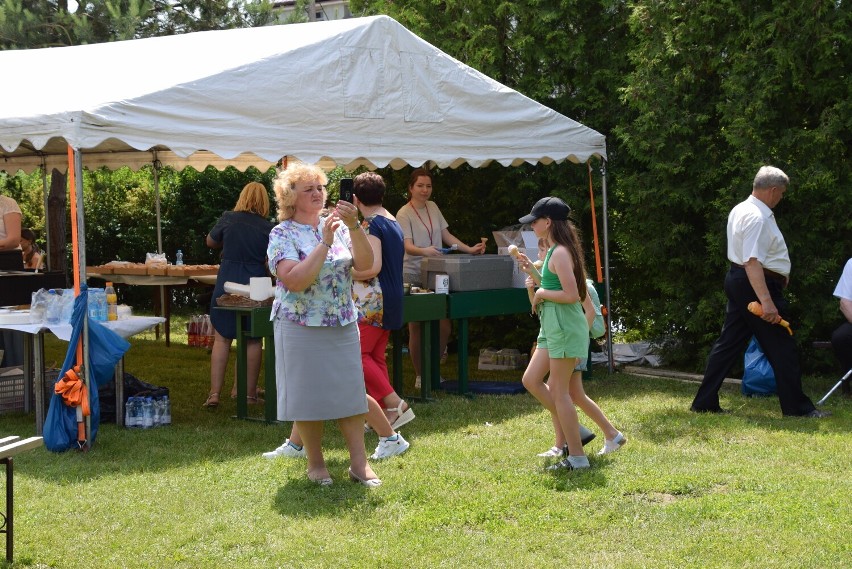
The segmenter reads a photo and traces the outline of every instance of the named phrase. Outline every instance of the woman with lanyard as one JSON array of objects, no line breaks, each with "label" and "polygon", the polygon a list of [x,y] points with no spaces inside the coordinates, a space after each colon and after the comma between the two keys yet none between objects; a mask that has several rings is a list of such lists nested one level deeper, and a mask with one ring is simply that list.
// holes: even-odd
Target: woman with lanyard
[{"label": "woman with lanyard", "polygon": [[[430,198],[432,194],[432,177],[429,171],[423,168],[417,168],[411,173],[408,186],[410,199],[396,214],[397,220],[403,231],[405,253],[403,267],[403,281],[421,287],[421,261],[423,256],[436,257],[442,255],[440,248],[444,245],[449,246],[456,245],[460,253],[481,254],[485,251],[484,241],[470,247],[449,232],[448,225],[439,208]],[[409,323],[409,351],[416,374],[415,388],[419,388],[421,377],[420,344],[420,323]],[[440,321],[440,354],[445,352],[451,330],[451,320],[445,319]]]}]

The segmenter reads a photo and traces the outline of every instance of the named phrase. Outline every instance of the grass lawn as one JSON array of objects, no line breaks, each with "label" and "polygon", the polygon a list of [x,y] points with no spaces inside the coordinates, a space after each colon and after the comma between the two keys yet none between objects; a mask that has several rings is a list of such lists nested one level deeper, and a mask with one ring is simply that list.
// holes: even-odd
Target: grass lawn
[{"label": "grass lawn", "polygon": [[[722,404],[734,413],[720,417],[687,412],[696,385],[597,370],[586,389],[630,440],[629,444],[613,456],[597,457],[601,436],[588,446],[592,468],[584,472],[547,473],[535,454],[553,445],[549,418],[531,395],[461,397],[439,393],[434,403],[411,401],[418,418],[401,430],[412,445],[408,453],[373,465],[385,485],[372,491],[346,480],[347,457],[339,431],[330,423],[324,444],[334,485],[323,489],[307,482],[304,459],[263,460],[261,453],[280,444],[291,426],[234,420],[235,404],[226,396],[216,412],[201,409],[209,384],[209,360],[205,350],[185,346],[185,337],[175,333],[170,349],[149,334],[133,338],[126,370],[147,382],[170,387],[173,426],[148,430],[127,430],[105,423],[91,452],[54,454],[42,449],[22,453],[15,461],[15,567],[177,567],[182,568],[235,567],[386,568],[443,567],[852,567],[850,445],[852,401],[835,394],[825,406],[835,414],[824,420],[782,419],[776,399],[745,399],[734,388],[724,387]],[[32,435],[33,415],[12,414],[0,416],[0,435]],[[815,401],[840,377],[806,378],[806,389]],[[47,337],[48,360],[61,362],[67,345]],[[367,435],[368,454],[376,446],[375,434]],[[444,374],[454,376],[452,356]],[[409,391],[413,373],[406,371]]]}]

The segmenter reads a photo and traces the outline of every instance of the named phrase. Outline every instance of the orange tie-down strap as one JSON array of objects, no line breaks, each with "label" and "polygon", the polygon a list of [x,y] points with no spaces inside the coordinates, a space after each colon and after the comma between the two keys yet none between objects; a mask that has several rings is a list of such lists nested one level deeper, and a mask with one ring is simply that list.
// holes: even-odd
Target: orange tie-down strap
[{"label": "orange tie-down strap", "polygon": [[80,376],[80,366],[76,366],[68,370],[64,376],[55,383],[55,393],[63,398],[65,404],[71,407],[82,407],[83,416],[90,416],[89,400],[86,388]]}]

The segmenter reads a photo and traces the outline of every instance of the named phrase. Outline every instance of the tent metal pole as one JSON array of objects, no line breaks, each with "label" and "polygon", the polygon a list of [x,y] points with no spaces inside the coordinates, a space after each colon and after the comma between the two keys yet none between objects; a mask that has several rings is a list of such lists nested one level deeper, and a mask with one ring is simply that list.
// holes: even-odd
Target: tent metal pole
[{"label": "tent metal pole", "polygon": [[[83,190],[83,179],[82,154],[78,148],[73,149],[74,158],[76,210],[77,214],[75,222],[77,226],[78,266],[79,282],[81,286],[86,283],[85,230]],[[82,341],[83,349],[83,379],[86,389],[91,390],[93,384],[91,376],[89,354],[89,343],[88,310],[86,310],[83,319]],[[86,416],[85,421],[85,434],[87,446],[91,448],[91,416]]]},{"label": "tent metal pole", "polygon": [[612,338],[612,315],[613,313],[611,301],[609,250],[608,221],[608,203],[606,169],[606,159],[603,159],[601,167],[602,181],[602,206],[603,228],[604,260],[604,264],[606,304],[608,310],[607,319],[609,330],[607,338],[608,372],[614,373],[614,361],[612,349],[613,345]]},{"label": "tent metal pole", "polygon": [[153,150],[153,160],[152,164],[154,189],[155,189],[155,206],[156,216],[157,238],[158,247],[157,250],[158,253],[163,253],[162,243],[161,224],[160,196],[159,183],[159,171],[160,163],[157,157],[157,151]]},{"label": "tent metal pole", "polygon": [[[159,169],[161,165],[158,159],[157,150],[152,151],[153,156],[152,167],[155,192],[155,208],[156,212],[158,253],[163,253],[161,226],[160,195],[159,182]],[[165,293],[165,286],[159,285],[160,310],[162,315],[165,316],[165,304],[166,300]],[[156,328],[159,330],[159,326]]]}]

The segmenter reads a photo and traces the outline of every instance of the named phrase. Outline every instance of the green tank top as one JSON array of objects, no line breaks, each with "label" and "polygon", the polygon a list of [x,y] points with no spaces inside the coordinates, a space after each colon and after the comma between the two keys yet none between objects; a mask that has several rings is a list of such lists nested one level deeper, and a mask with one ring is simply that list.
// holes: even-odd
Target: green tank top
[{"label": "green tank top", "polygon": [[555,245],[548,250],[542,268],[541,287],[546,290],[553,290],[558,291],[563,289],[560,281],[558,275],[552,272],[548,268],[549,260],[556,247]]}]

